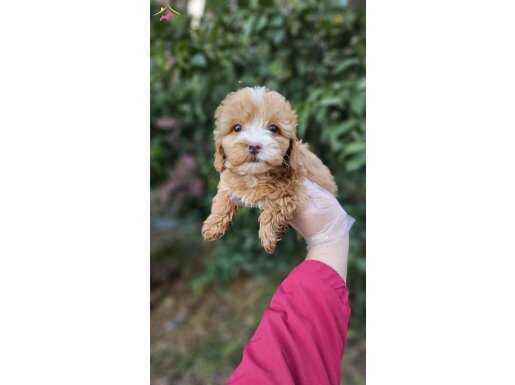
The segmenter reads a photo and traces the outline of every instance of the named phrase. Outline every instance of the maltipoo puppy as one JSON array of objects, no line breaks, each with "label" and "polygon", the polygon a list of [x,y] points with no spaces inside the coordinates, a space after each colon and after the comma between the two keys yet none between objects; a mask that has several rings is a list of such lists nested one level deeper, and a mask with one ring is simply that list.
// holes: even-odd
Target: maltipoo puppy
[{"label": "maltipoo puppy", "polygon": [[218,190],[213,200],[210,214],[203,224],[202,233],[205,240],[216,240],[223,236],[233,219],[239,205],[259,208],[261,212],[259,219],[259,237],[266,252],[273,253],[277,243],[293,218],[297,208],[305,198],[303,182],[307,178],[335,195],[337,188],[334,179],[329,170],[316,155],[309,150],[307,144],[301,143],[296,134],[297,117],[289,102],[277,92],[261,87],[246,87],[226,96],[215,112],[215,122],[214,139],[215,145],[214,166],[220,174]]}]

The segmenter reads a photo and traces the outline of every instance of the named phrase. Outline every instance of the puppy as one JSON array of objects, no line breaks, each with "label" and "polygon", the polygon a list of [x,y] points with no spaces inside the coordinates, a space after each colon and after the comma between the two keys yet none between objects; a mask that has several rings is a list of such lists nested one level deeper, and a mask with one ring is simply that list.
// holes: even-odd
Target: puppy
[{"label": "puppy", "polygon": [[259,208],[261,212],[259,218],[259,237],[266,252],[271,254],[295,214],[296,210],[306,197],[303,186],[305,177],[335,195],[337,188],[333,176],[319,158],[309,150],[307,145],[301,142],[296,136],[297,116],[287,100],[277,92],[261,87],[246,87],[226,96],[216,110],[215,119],[214,141],[215,145],[214,166],[220,174],[218,190],[213,200],[210,215],[203,223],[202,234],[205,240],[216,240],[223,236],[234,217],[239,205]]}]

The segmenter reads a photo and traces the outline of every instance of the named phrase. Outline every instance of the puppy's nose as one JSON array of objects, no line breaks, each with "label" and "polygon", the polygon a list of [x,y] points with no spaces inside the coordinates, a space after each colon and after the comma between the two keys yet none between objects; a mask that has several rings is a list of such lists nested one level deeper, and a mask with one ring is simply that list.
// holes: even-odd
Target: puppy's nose
[{"label": "puppy's nose", "polygon": [[249,144],[248,148],[250,153],[253,155],[256,155],[261,149],[261,145],[257,144]]}]

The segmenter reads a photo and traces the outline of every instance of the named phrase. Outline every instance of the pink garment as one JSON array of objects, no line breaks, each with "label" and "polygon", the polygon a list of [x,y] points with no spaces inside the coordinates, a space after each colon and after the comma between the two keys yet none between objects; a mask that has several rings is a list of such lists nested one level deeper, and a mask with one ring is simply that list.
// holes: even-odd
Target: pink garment
[{"label": "pink garment", "polygon": [[229,378],[227,385],[339,385],[341,378],[341,360],[343,355],[350,315],[350,307],[348,299],[348,291],[344,281],[332,268],[322,262],[307,260],[298,265],[281,284],[269,304],[255,333],[244,349],[241,363]]}]

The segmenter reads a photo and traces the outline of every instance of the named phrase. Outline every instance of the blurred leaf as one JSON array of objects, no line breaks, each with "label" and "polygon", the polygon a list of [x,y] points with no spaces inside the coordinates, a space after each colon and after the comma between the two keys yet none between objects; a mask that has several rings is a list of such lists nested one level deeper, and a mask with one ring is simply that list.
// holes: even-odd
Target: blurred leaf
[{"label": "blurred leaf", "polygon": [[267,18],[265,15],[261,15],[257,20],[256,27],[256,32],[260,32],[267,24]]},{"label": "blurred leaf", "polygon": [[349,68],[353,66],[358,66],[360,63],[358,58],[352,58],[344,60],[342,62],[337,65],[334,69],[334,73],[339,73],[343,72],[348,68]]},{"label": "blurred leaf", "polygon": [[342,98],[340,97],[324,97],[320,102],[320,106],[342,106]]},{"label": "blurred leaf", "polygon": [[349,160],[346,164],[346,170],[349,171],[355,171],[361,168],[365,165],[365,155],[364,153],[360,153],[358,154],[357,154]]},{"label": "blurred leaf", "polygon": [[346,133],[354,127],[355,127],[356,123],[355,121],[351,120],[338,124],[335,125],[330,127],[329,131],[330,131],[332,137],[336,138]]},{"label": "blurred leaf", "polygon": [[360,93],[359,92],[351,101],[351,105],[352,111],[356,114],[361,115],[364,113],[365,107],[365,95]]},{"label": "blurred leaf", "polygon": [[354,142],[349,144],[345,146],[345,151],[344,149],[345,154],[353,154],[364,151],[365,149],[365,143],[360,141],[358,142]]}]

